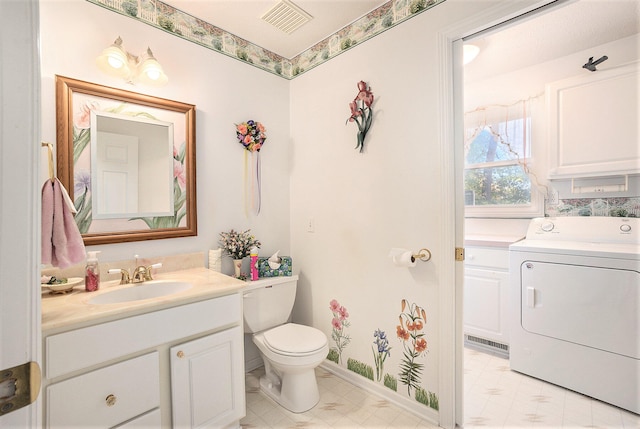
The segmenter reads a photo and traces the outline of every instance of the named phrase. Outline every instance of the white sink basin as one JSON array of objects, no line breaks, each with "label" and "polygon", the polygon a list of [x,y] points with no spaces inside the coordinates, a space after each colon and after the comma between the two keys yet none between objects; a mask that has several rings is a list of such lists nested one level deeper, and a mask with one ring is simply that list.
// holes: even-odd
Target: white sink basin
[{"label": "white sink basin", "polygon": [[89,299],[88,303],[93,304],[105,304],[122,303],[149,299],[156,298],[184,291],[192,287],[192,283],[177,281],[166,281],[159,280],[155,281],[150,281],[127,288],[104,293]]}]

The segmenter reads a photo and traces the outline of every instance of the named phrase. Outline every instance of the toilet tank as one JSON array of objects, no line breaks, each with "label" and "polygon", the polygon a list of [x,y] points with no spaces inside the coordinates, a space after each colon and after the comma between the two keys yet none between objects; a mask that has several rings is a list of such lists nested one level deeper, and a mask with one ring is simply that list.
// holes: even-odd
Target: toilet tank
[{"label": "toilet tank", "polygon": [[285,280],[283,278],[269,279],[264,279],[253,282],[243,290],[243,303],[244,329],[246,333],[257,333],[285,323],[289,320],[295,300],[297,284],[297,276],[290,277]]}]

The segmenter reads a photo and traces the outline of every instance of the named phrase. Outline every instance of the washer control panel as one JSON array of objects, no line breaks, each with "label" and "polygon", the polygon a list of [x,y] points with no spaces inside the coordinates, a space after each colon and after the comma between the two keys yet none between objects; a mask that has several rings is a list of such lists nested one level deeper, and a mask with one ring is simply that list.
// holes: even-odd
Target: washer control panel
[{"label": "washer control panel", "polygon": [[596,217],[568,217],[544,218],[536,218],[531,221],[526,235],[526,239],[586,242],[596,242],[640,244],[640,218]]}]

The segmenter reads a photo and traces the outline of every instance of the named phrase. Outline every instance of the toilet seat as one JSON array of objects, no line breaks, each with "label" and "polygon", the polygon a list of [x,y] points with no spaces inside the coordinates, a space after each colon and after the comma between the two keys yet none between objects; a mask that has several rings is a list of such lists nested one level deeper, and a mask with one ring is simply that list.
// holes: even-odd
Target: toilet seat
[{"label": "toilet seat", "polygon": [[292,323],[288,323],[268,330],[263,333],[264,342],[265,346],[275,353],[288,356],[304,356],[316,353],[327,345],[327,339],[324,333],[317,329],[307,326]]}]

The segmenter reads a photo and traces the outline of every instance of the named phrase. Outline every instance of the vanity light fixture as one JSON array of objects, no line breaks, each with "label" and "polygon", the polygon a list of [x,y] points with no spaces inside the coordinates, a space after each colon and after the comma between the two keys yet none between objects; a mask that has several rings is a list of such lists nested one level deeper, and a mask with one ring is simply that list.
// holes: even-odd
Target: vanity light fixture
[{"label": "vanity light fixture", "polygon": [[122,44],[122,40],[119,36],[112,45],[104,50],[97,59],[97,66],[104,72],[110,75],[123,78],[128,83],[132,84],[139,82],[146,84],[159,86],[167,83],[168,79],[159,63],[154,56],[150,48],[147,48],[146,52],[139,56],[136,56],[126,51]]}]

